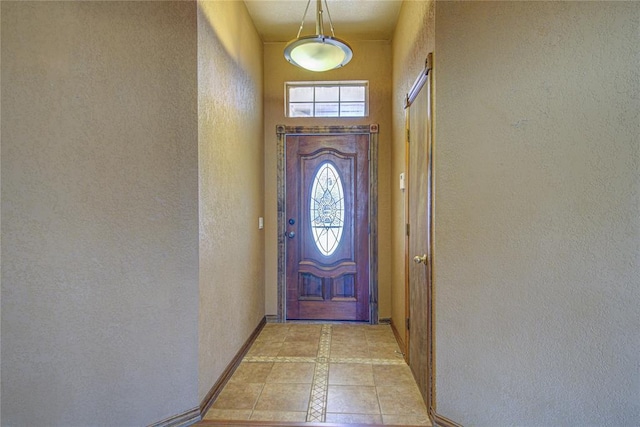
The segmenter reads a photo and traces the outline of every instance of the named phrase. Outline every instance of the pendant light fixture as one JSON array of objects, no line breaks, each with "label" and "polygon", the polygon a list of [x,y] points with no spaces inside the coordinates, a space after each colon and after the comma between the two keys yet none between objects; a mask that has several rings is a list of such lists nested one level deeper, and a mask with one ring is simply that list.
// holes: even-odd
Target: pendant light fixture
[{"label": "pendant light fixture", "polygon": [[341,67],[347,64],[351,59],[353,55],[352,51],[347,43],[335,37],[333,26],[327,3],[325,0],[326,11],[329,16],[329,20],[331,32],[331,36],[324,35],[323,17],[322,0],[316,0],[317,4],[316,13],[316,34],[308,36],[300,37],[304,22],[311,0],[308,1],[296,39],[289,42],[286,46],[284,51],[284,55],[287,61],[297,66],[312,71],[321,72]]}]

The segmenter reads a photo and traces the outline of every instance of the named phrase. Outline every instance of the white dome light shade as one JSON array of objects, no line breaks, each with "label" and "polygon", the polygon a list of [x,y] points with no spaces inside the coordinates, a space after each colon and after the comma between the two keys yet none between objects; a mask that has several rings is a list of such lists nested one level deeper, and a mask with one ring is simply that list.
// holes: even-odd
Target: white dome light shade
[{"label": "white dome light shade", "polygon": [[285,48],[284,54],[286,59],[291,63],[302,68],[317,72],[325,71],[341,67],[347,64],[351,59],[353,55],[349,46],[344,42],[336,38],[322,35],[314,35],[298,38],[289,42]]}]

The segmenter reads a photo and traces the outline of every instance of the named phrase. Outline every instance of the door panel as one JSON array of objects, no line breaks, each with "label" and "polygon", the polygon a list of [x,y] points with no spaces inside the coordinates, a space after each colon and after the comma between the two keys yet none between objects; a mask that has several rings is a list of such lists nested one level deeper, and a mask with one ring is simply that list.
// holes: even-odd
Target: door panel
[{"label": "door panel", "polygon": [[286,319],[369,320],[369,242],[368,233],[369,191],[368,135],[287,135],[285,144],[286,156],[286,299]]},{"label": "door panel", "polygon": [[431,241],[432,207],[431,99],[431,77],[429,73],[425,83],[409,107],[408,117],[409,123],[409,178],[408,182],[409,194],[409,235],[408,240],[409,262],[409,364],[428,408],[431,401],[431,348],[432,340],[431,317]]}]

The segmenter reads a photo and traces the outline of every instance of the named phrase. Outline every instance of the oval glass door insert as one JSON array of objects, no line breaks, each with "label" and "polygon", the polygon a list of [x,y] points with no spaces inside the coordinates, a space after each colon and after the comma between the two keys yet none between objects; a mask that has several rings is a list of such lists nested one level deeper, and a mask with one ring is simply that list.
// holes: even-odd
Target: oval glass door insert
[{"label": "oval glass door insert", "polygon": [[330,162],[325,162],[320,165],[316,174],[313,180],[310,201],[310,213],[312,233],[316,246],[323,255],[330,256],[336,250],[340,243],[344,226],[344,191],[342,181],[335,167]]}]

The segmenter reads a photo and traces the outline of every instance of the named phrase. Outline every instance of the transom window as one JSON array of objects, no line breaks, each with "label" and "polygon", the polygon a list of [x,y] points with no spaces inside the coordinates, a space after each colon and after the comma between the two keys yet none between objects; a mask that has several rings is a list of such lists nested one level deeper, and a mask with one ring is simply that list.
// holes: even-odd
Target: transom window
[{"label": "transom window", "polygon": [[368,81],[343,81],[341,82],[285,82],[286,102],[285,113],[287,117],[368,117]]}]

